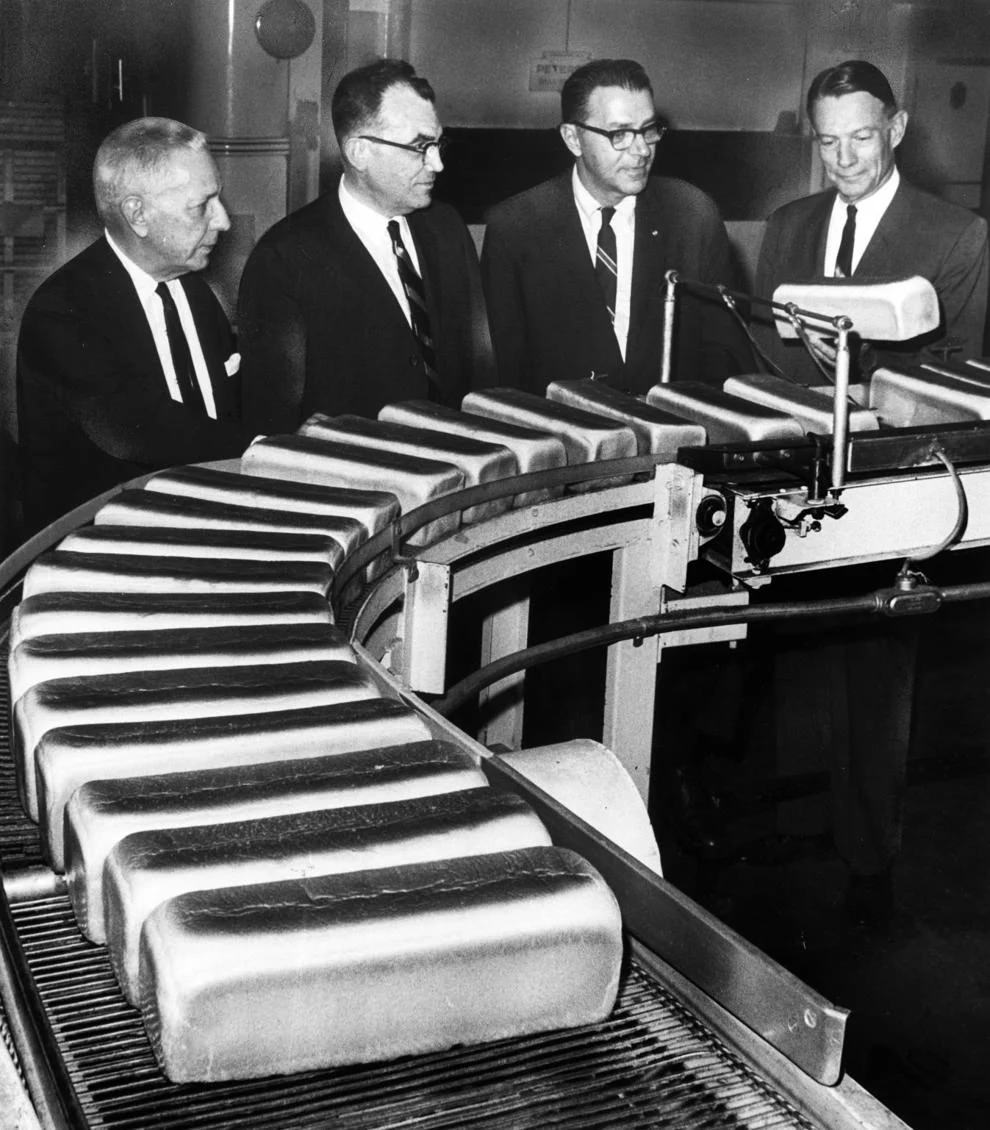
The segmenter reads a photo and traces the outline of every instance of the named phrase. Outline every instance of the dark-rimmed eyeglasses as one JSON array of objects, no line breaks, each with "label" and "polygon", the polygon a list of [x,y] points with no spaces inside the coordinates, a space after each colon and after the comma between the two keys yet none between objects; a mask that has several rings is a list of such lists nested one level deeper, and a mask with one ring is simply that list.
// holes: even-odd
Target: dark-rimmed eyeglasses
[{"label": "dark-rimmed eyeglasses", "polygon": [[646,144],[651,146],[659,143],[667,131],[667,127],[654,122],[642,128],[627,128],[608,130],[580,122],[573,122],[569,124],[608,138],[613,148],[617,150],[625,150],[631,147],[635,137],[640,136]]},{"label": "dark-rimmed eyeglasses", "polygon": [[418,155],[424,163],[429,157],[431,150],[435,149],[441,161],[448,147],[450,141],[445,137],[441,137],[435,140],[413,143],[401,143],[369,135],[356,135],[361,139],[408,151]]}]

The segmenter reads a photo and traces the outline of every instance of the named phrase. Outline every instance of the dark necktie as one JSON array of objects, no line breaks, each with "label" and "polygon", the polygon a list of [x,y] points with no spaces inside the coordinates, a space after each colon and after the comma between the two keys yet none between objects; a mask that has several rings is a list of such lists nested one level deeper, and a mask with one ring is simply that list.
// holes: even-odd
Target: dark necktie
[{"label": "dark necktie", "polygon": [[836,260],[836,277],[851,277],[853,273],[852,260],[855,237],[856,214],[857,210],[855,205],[847,205],[847,218],[842,233]]},{"label": "dark necktie", "polygon": [[178,385],[183,402],[191,408],[205,414],[206,409],[196,376],[188,344],[175,303],[166,283],[161,281],[156,288],[156,292],[160,299],[164,310],[165,326]]},{"label": "dark necktie", "polygon": [[598,233],[595,266],[597,278],[604,296],[610,319],[614,325],[617,288],[617,266],[616,235],[610,223],[615,211],[614,207],[602,207],[601,212],[601,226]]},{"label": "dark necktie", "polygon": [[398,220],[390,220],[387,227],[397,262],[399,277],[409,305],[412,330],[419,345],[427,379],[430,399],[439,400],[439,381],[436,363],[436,351],[430,325],[423,282],[412,263],[402,240]]}]

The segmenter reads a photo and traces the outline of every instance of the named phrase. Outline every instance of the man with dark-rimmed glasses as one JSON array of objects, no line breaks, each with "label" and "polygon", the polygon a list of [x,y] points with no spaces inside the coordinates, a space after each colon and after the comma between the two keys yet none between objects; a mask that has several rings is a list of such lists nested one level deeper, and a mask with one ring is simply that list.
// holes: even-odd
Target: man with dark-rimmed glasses
[{"label": "man with dark-rimmed glasses", "polygon": [[472,386],[490,383],[491,355],[475,247],[465,226],[452,207],[432,202],[434,181],[443,167],[444,140],[430,84],[403,60],[382,59],[346,74],[336,89],[331,108],[344,171],[338,187],[276,224],[258,243],[244,268],[239,295],[239,327],[244,364],[244,417],[257,432],[290,431],[313,412],[375,414],[386,404],[400,399],[427,398],[456,406]]},{"label": "man with dark-rimmed glasses", "polygon": [[[664,129],[656,113],[650,79],[635,61],[602,59],[581,66],[565,82],[561,96],[561,137],[575,160],[572,170],[495,206],[489,213],[482,255],[482,270],[500,382],[542,392],[550,381],[600,375],[617,387],[643,393],[660,378],[664,273],[675,268],[687,279],[735,285],[726,231],[714,203],[699,189],[681,180],[649,175]],[[722,305],[684,293],[680,300],[674,352],[674,378],[718,382],[751,364],[742,334]]]}]

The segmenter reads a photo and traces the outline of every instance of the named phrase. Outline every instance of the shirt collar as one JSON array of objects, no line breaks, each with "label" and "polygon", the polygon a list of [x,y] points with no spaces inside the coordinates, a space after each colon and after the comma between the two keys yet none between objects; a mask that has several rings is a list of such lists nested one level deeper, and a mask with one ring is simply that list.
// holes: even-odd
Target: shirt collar
[{"label": "shirt collar", "polygon": [[[572,171],[572,187],[577,206],[586,220],[591,221],[595,214],[599,212],[603,206],[594,198],[581,181],[575,164]],[[630,215],[635,207],[636,195],[626,195],[615,207],[616,214],[620,217]]]},{"label": "shirt collar", "polygon": [[145,301],[157,291],[158,282],[130,259],[116,243],[109,232],[105,230],[104,235],[110,247],[130,276],[141,300]]},{"label": "shirt collar", "polygon": [[382,238],[387,237],[387,225],[390,219],[397,219],[400,223],[400,228],[406,229],[406,221],[404,216],[386,217],[362,201],[349,189],[343,176],[339,181],[338,196],[344,215],[355,231],[364,232]]}]

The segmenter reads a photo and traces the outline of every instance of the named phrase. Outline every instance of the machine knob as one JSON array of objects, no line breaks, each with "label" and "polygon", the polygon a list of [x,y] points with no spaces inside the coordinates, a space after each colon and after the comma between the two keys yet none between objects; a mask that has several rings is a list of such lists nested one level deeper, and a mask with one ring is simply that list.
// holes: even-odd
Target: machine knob
[{"label": "machine knob", "polygon": [[701,537],[713,537],[724,527],[727,519],[727,505],[723,495],[713,493],[705,496],[699,503],[696,514],[696,525]]},{"label": "machine knob", "polygon": [[746,559],[759,570],[764,569],[771,558],[783,549],[786,541],[786,531],[774,512],[773,501],[768,498],[762,498],[751,504],[749,516],[739,529],[740,537],[747,552]]}]

